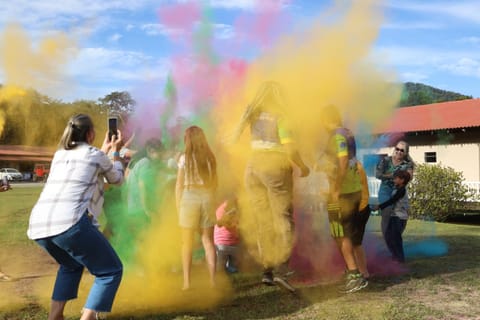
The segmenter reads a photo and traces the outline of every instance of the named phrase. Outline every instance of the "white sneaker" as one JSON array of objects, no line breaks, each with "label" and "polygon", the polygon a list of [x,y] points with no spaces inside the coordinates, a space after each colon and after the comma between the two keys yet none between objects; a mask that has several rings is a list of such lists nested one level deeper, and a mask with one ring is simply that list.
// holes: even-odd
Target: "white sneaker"
[{"label": "white sneaker", "polygon": [[274,277],[273,282],[282,288],[285,289],[290,292],[294,293],[296,290],[293,286],[288,283],[288,281],[280,277]]}]

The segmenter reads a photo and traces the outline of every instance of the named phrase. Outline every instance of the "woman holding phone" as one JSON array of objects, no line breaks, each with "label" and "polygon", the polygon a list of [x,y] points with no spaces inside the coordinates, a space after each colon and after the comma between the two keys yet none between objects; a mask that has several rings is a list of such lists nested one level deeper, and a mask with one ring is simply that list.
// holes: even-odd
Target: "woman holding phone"
[{"label": "woman holding phone", "polygon": [[[107,132],[101,149],[91,146],[96,136],[92,120],[88,115],[80,114],[70,118],[65,129],[58,149],[53,158],[49,177],[39,198],[32,210],[27,234],[29,238],[34,240],[60,264],[53,290],[49,320],[64,320],[63,313],[67,301],[77,297],[78,287],[85,267],[95,278],[80,319],[85,320],[97,319],[99,313],[110,312],[122,276],[123,266],[116,253],[107,240],[98,229],[97,218],[102,211],[103,199],[103,182],[104,178],[111,184],[121,184],[123,180],[123,167],[118,153],[122,145],[122,136],[120,132],[110,140]],[[113,161],[107,156],[108,150],[113,150]]]}]

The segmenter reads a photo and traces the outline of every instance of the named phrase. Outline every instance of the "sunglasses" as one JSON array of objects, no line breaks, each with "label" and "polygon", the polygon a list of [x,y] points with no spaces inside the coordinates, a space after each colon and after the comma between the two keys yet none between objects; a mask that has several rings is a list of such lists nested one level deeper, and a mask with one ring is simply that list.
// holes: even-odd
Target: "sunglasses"
[{"label": "sunglasses", "polygon": [[396,147],[395,146],[395,151],[398,151],[404,153],[405,151],[406,150]]}]

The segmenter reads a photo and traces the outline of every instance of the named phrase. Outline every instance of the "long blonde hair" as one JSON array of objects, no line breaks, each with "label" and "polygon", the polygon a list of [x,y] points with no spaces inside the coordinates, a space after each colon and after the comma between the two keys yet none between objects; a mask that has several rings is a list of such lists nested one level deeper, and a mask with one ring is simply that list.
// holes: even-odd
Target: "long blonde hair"
[{"label": "long blonde hair", "polygon": [[234,140],[237,140],[247,126],[249,124],[263,111],[269,111],[283,115],[286,108],[286,100],[282,86],[278,82],[272,81],[265,81],[259,88],[253,100],[248,105],[243,114],[241,119],[234,132]]},{"label": "long blonde hair", "polygon": [[193,178],[196,164],[198,172],[206,187],[216,188],[218,182],[216,166],[216,159],[208,144],[203,130],[197,126],[192,126],[186,129],[184,138],[185,146],[185,165],[186,175]]}]

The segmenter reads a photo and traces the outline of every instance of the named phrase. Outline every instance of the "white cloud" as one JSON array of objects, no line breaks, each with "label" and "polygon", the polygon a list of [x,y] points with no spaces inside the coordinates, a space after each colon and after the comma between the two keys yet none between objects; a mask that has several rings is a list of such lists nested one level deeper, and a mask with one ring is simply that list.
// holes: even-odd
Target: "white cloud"
[{"label": "white cloud", "polygon": [[421,21],[423,22],[415,22],[411,23],[409,22],[405,22],[387,23],[383,25],[382,26],[383,29],[397,29],[401,30],[416,29],[420,29],[433,30],[442,29],[446,27],[447,27],[447,25],[440,23],[425,21]]},{"label": "white cloud", "polygon": [[229,39],[235,36],[235,32],[233,26],[225,24],[214,24],[215,36],[216,38],[221,39]]},{"label": "white cloud", "polygon": [[134,29],[135,26],[132,24],[127,24],[125,28],[126,31],[132,31],[130,30]]},{"label": "white cloud", "polygon": [[377,46],[374,52],[375,54],[385,60],[390,64],[398,66],[438,66],[449,61],[457,61],[463,58],[469,58],[473,59],[479,55],[475,51],[467,50],[461,50],[454,47],[450,49],[434,47],[422,47],[400,46]]},{"label": "white cloud", "polygon": [[122,38],[122,35],[118,33],[116,33],[112,35],[108,38],[109,43],[110,42],[118,42],[118,40]]},{"label": "white cloud", "polygon": [[431,63],[437,53],[433,49],[417,48],[398,46],[380,46],[375,49],[375,54],[385,62],[392,65],[399,66],[422,66]]},{"label": "white cloud", "polygon": [[445,16],[449,16],[464,21],[469,21],[475,23],[480,23],[480,1],[476,0],[438,1],[425,1],[403,0],[392,0],[386,4],[388,6],[397,9],[424,13],[432,17],[436,16],[436,14],[441,14]]},{"label": "white cloud", "polygon": [[[156,36],[160,35],[167,36],[179,36],[187,34],[187,31],[182,29],[172,28],[166,27],[165,25],[157,23],[152,24],[144,24],[139,28],[144,31],[148,36]],[[234,37],[235,33],[233,26],[226,24],[213,24],[214,37],[218,39],[228,39]],[[196,22],[196,26],[200,25]]]},{"label": "white cloud", "polygon": [[153,58],[138,52],[117,50],[111,50],[103,48],[84,48],[79,51],[77,57],[70,64],[69,72],[73,77],[88,78],[97,81],[130,80],[136,80],[141,78],[141,74],[137,71],[154,62]]},{"label": "white cloud", "polygon": [[105,95],[113,91],[129,91],[146,82],[165,78],[168,68],[168,60],[165,58],[155,58],[142,53],[133,51],[113,50],[98,47],[96,48],[85,48],[80,50],[75,60],[70,63],[67,73],[74,82],[70,84],[69,88],[56,97],[67,101],[71,101],[77,99],[96,99]]},{"label": "white cloud", "polygon": [[456,75],[467,76],[471,76],[480,78],[480,60],[477,60],[469,58],[462,58],[457,61],[450,63],[443,64],[439,67],[450,72]]},{"label": "white cloud", "polygon": [[[387,64],[406,71],[401,75],[406,79],[415,79],[422,80],[422,76],[428,78],[427,74],[431,74],[435,72],[445,73],[445,71],[452,75],[458,75],[470,77],[476,77],[480,78],[480,61],[475,51],[452,50],[433,48],[417,48],[397,46],[392,46],[388,47],[381,47],[377,48],[374,54],[378,61],[382,61]],[[421,72],[417,71],[421,68]]]},{"label": "white cloud", "polygon": [[245,9],[243,10],[254,9],[257,5],[257,1],[255,0],[210,0],[209,2],[210,6],[215,7],[233,9]]},{"label": "white cloud", "polygon": [[57,0],[44,0],[40,1],[20,0],[14,1],[5,1],[2,5],[2,10],[0,14],[0,23],[4,23],[12,19],[19,20],[30,20],[30,22],[49,18],[70,17],[70,18],[79,17],[83,18],[94,17],[104,13],[108,13],[112,10],[135,10],[156,2],[152,0],[131,0],[127,1],[119,0],[100,1],[96,0],[62,0],[61,6]]},{"label": "white cloud", "polygon": [[400,73],[400,78],[405,82],[421,82],[429,78],[429,76],[423,73],[415,72],[402,72],[404,73]]},{"label": "white cloud", "polygon": [[170,36],[174,36],[184,34],[184,31],[180,29],[173,28],[169,28],[162,24],[156,23],[150,23],[148,24],[144,24],[140,26],[140,29],[144,31],[147,35],[154,36],[161,35]]},{"label": "white cloud", "polygon": [[[290,0],[211,0],[207,2],[211,7],[217,8],[234,9],[248,10],[259,9],[259,8],[268,10],[273,9],[284,9],[290,6],[292,1]],[[185,2],[184,0],[179,2]]]},{"label": "white cloud", "polygon": [[480,37],[471,36],[469,37],[464,37],[460,39],[461,44],[462,43],[466,43],[476,45],[480,45]]},{"label": "white cloud", "polygon": [[110,28],[119,21],[114,21],[114,16],[117,20],[122,11],[135,11],[150,7],[154,10],[162,0],[157,1],[153,0],[131,0],[127,1],[119,0],[100,1],[94,0],[62,0],[61,4],[56,0],[44,0],[40,1],[20,0],[13,1],[3,1],[1,6],[0,15],[0,28],[11,22],[20,24],[27,29],[29,33],[36,37],[43,34],[49,30],[68,30],[68,32],[78,32],[89,35],[102,28]]}]

